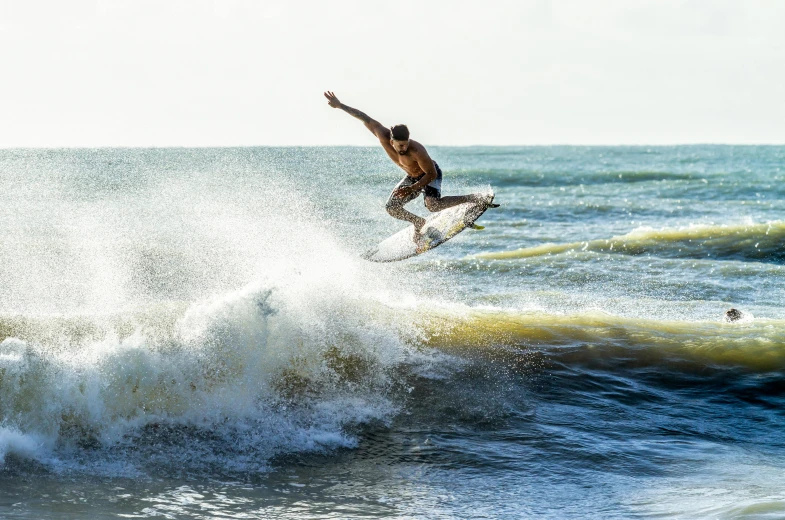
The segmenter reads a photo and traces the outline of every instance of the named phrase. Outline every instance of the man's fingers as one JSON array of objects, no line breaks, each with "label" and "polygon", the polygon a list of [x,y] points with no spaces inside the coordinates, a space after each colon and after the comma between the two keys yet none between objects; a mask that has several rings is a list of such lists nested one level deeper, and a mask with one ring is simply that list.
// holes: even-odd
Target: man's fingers
[{"label": "man's fingers", "polygon": [[339,103],[337,98],[333,92],[329,91],[328,91],[324,93],[324,95],[328,100],[328,104],[332,106],[337,107]]}]

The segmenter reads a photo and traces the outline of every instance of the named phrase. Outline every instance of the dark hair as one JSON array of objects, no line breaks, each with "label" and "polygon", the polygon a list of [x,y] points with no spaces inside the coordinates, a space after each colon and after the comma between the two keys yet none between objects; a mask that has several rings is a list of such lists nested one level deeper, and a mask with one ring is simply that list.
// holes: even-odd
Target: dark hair
[{"label": "dark hair", "polygon": [[743,316],[742,312],[734,308],[732,308],[725,312],[725,320],[731,322],[740,320]]},{"label": "dark hair", "polygon": [[391,127],[392,140],[404,141],[408,140],[410,135],[409,130],[405,124],[399,124]]}]

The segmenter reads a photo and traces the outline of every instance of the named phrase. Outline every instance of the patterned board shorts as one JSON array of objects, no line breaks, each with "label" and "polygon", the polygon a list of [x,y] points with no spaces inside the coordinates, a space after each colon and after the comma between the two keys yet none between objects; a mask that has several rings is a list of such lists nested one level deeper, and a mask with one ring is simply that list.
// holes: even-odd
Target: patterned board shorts
[{"label": "patterned board shorts", "polygon": [[434,160],[434,164],[437,174],[436,178],[422,189],[405,197],[397,197],[393,194],[400,188],[413,185],[421,179],[425,174],[415,178],[408,175],[396,185],[387,202],[387,206],[396,205],[404,205],[418,197],[423,190],[426,198],[431,197],[439,199],[441,196],[442,171],[438,165]]}]

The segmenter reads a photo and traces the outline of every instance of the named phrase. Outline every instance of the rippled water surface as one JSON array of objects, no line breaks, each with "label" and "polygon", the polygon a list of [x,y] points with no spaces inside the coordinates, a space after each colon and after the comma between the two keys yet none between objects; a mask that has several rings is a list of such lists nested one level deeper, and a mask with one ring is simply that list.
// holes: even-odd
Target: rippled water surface
[{"label": "rippled water surface", "polygon": [[[483,231],[468,230],[432,252],[395,264],[370,264],[360,253],[405,225],[388,217],[383,203],[402,175],[377,148],[0,150],[0,511],[2,518],[632,518],[785,518],[785,382],[785,147],[684,146],[680,147],[482,147],[429,149],[444,171],[443,195],[495,190],[500,207],[482,216]],[[733,306],[744,314],[740,321],[726,322],[722,314]],[[425,215],[421,199],[409,206]]]}]

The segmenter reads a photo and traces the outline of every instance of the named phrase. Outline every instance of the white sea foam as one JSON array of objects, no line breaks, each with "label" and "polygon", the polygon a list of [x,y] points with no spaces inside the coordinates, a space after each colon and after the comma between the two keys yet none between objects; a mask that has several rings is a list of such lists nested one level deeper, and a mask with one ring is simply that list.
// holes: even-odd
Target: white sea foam
[{"label": "white sea foam", "polygon": [[102,151],[64,154],[72,159],[22,158],[3,174],[9,189],[26,197],[3,198],[7,244],[0,253],[0,340],[0,426],[4,427],[0,453],[23,453],[55,468],[93,468],[94,472],[132,474],[150,464],[261,467],[273,454],[355,445],[355,425],[389,418],[398,408],[389,391],[396,384],[389,374],[402,363],[430,364],[427,354],[410,350],[413,308],[394,305],[399,299],[416,300],[419,296],[400,284],[394,268],[374,266],[362,261],[347,243],[357,242],[356,231],[343,235],[335,228],[357,209],[321,202],[334,191],[334,178],[309,178],[307,191],[302,178],[280,173],[276,161],[260,162],[239,152],[228,162],[209,151],[169,155],[164,152],[130,150],[103,155]]},{"label": "white sea foam", "polygon": [[[100,340],[71,345],[51,340],[36,344],[9,337],[0,346],[0,412],[12,429],[3,430],[2,453],[15,452],[38,459],[42,454],[33,438],[47,438],[51,447],[97,442],[105,448],[117,447],[158,429],[193,428],[233,445],[220,461],[222,465],[260,464],[276,453],[355,445],[355,438],[347,427],[373,420],[387,420],[397,407],[388,397],[388,369],[411,358],[404,337],[390,308],[369,297],[350,298],[337,292],[337,286],[316,286],[313,277],[305,277],[306,283],[291,280],[286,288],[260,283],[190,306],[168,333],[146,330],[143,323],[127,337],[110,332]],[[210,460],[213,446],[206,442],[195,450],[201,461]],[[338,286],[343,282],[328,276]]]},{"label": "white sea foam", "polygon": [[22,458],[35,458],[41,455],[44,443],[34,435],[24,434],[14,428],[7,428],[0,426],[0,465],[4,462],[7,455],[12,454]]},{"label": "white sea foam", "polygon": [[[32,339],[7,338],[0,346],[0,413],[9,428],[3,451],[22,453],[41,462],[52,461],[48,451],[36,448],[42,442],[59,453],[98,446],[105,456],[92,458],[88,465],[99,474],[116,467],[121,474],[134,473],[133,466],[150,464],[133,451],[161,458],[161,448],[148,448],[152,439],[170,444],[162,464],[213,464],[236,469],[263,468],[268,458],[280,453],[355,446],[354,426],[377,420],[387,421],[398,407],[390,397],[390,370],[402,363],[433,364],[427,353],[412,351],[408,345],[413,331],[407,329],[415,309],[392,306],[385,281],[354,258],[326,246],[321,255],[304,258],[295,265],[272,262],[262,278],[236,291],[198,301],[186,307],[155,308],[153,315],[56,317],[29,319],[23,331]],[[76,457],[70,465],[71,469],[87,469]],[[56,463],[69,466],[67,456]]]}]

